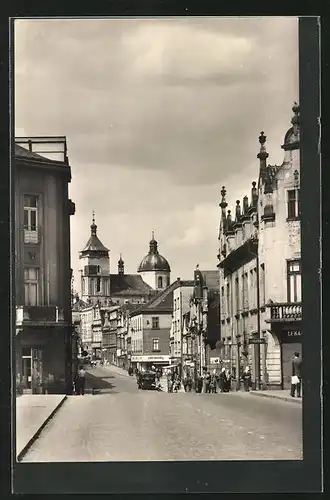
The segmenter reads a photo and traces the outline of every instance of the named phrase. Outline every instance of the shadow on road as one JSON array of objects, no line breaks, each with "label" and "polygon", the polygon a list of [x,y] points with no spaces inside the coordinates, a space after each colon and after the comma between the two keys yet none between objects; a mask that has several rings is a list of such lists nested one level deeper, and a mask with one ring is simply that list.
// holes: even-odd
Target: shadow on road
[{"label": "shadow on road", "polygon": [[113,389],[117,387],[106,379],[115,377],[108,377],[110,376],[104,377],[95,375],[87,371],[86,373],[85,389],[86,393],[93,393],[95,394],[100,393],[104,394],[105,393],[110,393],[115,394],[118,392]]}]

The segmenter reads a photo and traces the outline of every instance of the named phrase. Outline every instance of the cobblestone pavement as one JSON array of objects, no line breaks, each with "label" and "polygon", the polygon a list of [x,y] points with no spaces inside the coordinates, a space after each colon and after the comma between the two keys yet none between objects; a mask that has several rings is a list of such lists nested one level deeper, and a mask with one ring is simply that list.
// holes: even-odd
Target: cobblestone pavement
[{"label": "cobblestone pavement", "polygon": [[248,394],[244,396],[234,393],[213,395],[188,393],[171,394],[151,391],[138,391],[135,378],[111,373],[111,369],[96,368],[90,372],[93,376],[111,384],[110,388],[103,388],[99,394],[69,397],[57,414],[47,425],[24,458],[23,462],[65,461],[186,460],[243,460],[302,459],[302,407],[270,398],[257,398]]}]

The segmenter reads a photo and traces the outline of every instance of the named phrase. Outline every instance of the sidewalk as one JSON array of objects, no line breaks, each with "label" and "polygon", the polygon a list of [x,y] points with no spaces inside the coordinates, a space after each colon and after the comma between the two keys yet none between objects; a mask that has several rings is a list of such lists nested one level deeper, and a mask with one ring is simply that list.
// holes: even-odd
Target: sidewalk
[{"label": "sidewalk", "polygon": [[21,459],[31,444],[38,436],[43,428],[63,403],[66,399],[66,395],[22,395],[16,399],[16,453],[18,462]]},{"label": "sidewalk", "polygon": [[269,390],[264,391],[260,390],[261,391],[252,391],[249,393],[255,396],[273,398],[294,403],[302,404],[302,398],[292,397],[291,398],[290,391],[288,390]]}]

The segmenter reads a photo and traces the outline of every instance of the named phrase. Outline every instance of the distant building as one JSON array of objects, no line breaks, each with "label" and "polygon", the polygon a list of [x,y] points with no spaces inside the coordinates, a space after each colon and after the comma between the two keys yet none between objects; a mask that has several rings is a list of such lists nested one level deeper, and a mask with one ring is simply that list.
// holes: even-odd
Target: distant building
[{"label": "distant building", "polygon": [[223,354],[237,377],[246,364],[251,365],[254,385],[258,386],[261,380],[263,386],[278,388],[288,388],[291,382],[291,359],[295,350],[301,352],[302,342],[301,319],[302,315],[301,294],[300,203],[299,198],[300,176],[300,167],[299,106],[295,103],[293,110],[292,126],[285,135],[283,144],[284,158],[282,165],[267,165],[266,135],[262,132],[259,138],[260,146],[258,156],[260,163],[258,184],[253,182],[250,204],[246,195],[243,199],[243,209],[238,199],[234,216],[227,212],[226,189],[222,188],[221,213],[219,239],[219,255],[221,318],[221,337],[224,345]]},{"label": "distant building", "polygon": [[168,262],[163,256],[159,254],[158,247],[158,242],[154,238],[154,233],[152,233],[152,238],[149,244],[149,250],[148,254],[144,257],[140,264],[138,268],[138,272],[142,278],[145,283],[155,290],[163,290],[167,288],[170,284],[170,275],[171,271],[170,266]]},{"label": "distant building", "polygon": [[169,344],[170,340],[170,331],[172,323],[173,301],[173,291],[179,285],[176,281],[149,301],[149,303],[142,305],[130,313],[130,337],[129,341],[131,345],[131,365],[135,368],[147,368],[152,365],[165,366],[170,364]]},{"label": "distant building", "polygon": [[38,394],[47,389],[51,393],[72,393],[72,373],[74,369],[76,352],[72,340],[71,290],[70,245],[70,216],[75,213],[75,206],[68,196],[68,185],[71,180],[71,170],[67,154],[66,137],[32,137],[30,138],[16,138],[13,162],[14,194],[15,203],[14,218],[15,236],[14,240],[15,250],[14,281],[15,286],[16,320],[15,354],[16,358],[16,383],[23,391]]},{"label": "distant building", "polygon": [[194,288],[194,280],[184,281],[177,277],[177,285],[173,292],[173,311],[172,324],[170,336],[170,352],[171,364],[181,364],[182,360],[181,350],[184,349],[183,352],[185,352],[184,346],[181,345],[184,340],[183,333],[183,316],[189,309],[190,300],[192,296]]},{"label": "distant building", "polygon": [[134,304],[139,304],[148,302],[155,293],[152,287],[143,280],[141,275],[137,274],[125,274],[124,262],[121,255],[118,264],[118,274],[111,274],[110,277],[110,295],[113,302],[120,305],[131,303]]},{"label": "distant building", "polygon": [[91,227],[91,235],[82,251],[80,253],[79,257],[83,265],[83,269],[81,271],[81,297],[83,301],[92,304],[96,304],[97,302],[106,303],[110,297],[110,266],[109,249],[105,247],[98,237],[97,234],[97,226],[95,223],[94,212]]},{"label": "distant building", "polygon": [[184,312],[183,323],[183,349],[184,371],[195,377],[202,372],[203,367],[210,368],[210,350],[216,349],[217,343],[220,339],[219,322],[219,301],[218,297],[219,283],[219,274],[217,270],[201,270],[198,268],[194,271],[193,292],[189,302],[189,310]]}]

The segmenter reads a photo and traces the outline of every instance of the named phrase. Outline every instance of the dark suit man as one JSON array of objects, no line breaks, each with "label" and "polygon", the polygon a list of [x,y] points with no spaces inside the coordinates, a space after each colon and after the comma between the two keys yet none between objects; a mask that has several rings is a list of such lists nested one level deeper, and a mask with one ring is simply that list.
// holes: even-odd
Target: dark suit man
[{"label": "dark suit man", "polygon": [[301,361],[299,352],[295,352],[294,355],[292,362],[292,377],[297,376],[299,381],[296,383],[291,383],[291,396],[294,397],[297,389],[297,397],[301,397]]}]

